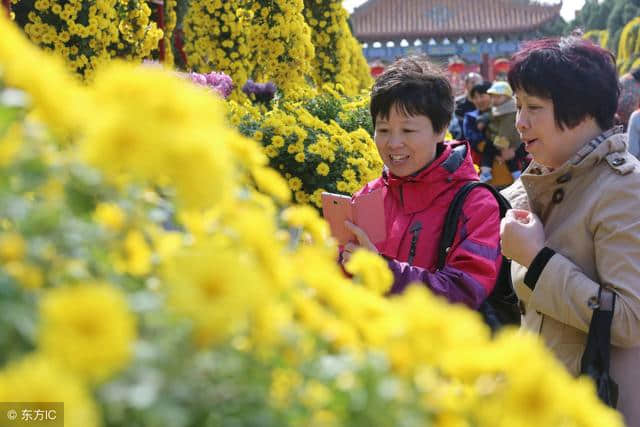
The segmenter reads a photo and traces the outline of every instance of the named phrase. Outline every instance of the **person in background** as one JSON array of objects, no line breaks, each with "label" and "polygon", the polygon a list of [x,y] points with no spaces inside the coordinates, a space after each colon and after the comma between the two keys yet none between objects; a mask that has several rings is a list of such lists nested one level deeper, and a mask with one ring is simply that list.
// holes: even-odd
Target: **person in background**
[{"label": "person in background", "polygon": [[482,157],[480,168],[480,181],[485,182],[492,180],[492,169],[495,158],[499,156],[504,160],[511,175],[514,180],[518,179],[521,173],[522,162],[527,155],[515,125],[516,113],[516,105],[512,89],[506,81],[495,81],[487,91],[491,99],[492,108],[489,113],[486,136],[487,142]]},{"label": "person in background", "polygon": [[471,149],[478,153],[483,153],[486,136],[484,131],[486,123],[484,121],[491,109],[491,99],[487,91],[492,85],[488,82],[484,82],[473,87],[470,92],[471,99],[476,108],[464,115],[463,126],[463,130],[466,140],[470,142]]},{"label": "person in background", "polygon": [[444,138],[454,106],[451,86],[446,77],[430,63],[418,58],[403,58],[390,65],[376,81],[372,89],[370,108],[375,131],[374,139],[379,153],[385,165],[382,176],[366,185],[354,195],[354,199],[374,191],[383,191],[387,239],[374,245],[364,231],[351,223],[347,223],[358,240],[346,244],[340,256],[341,262],[346,263],[357,248],[368,249],[385,257],[394,276],[394,282],[389,294],[402,293],[410,283],[422,283],[436,294],[444,296],[451,302],[462,303],[472,308],[478,308],[494,287],[502,261],[499,248],[499,230],[500,214],[496,198],[485,188],[476,188],[465,199],[457,235],[446,258],[444,268],[436,271],[439,241],[448,208],[458,190],[465,184],[478,179],[467,142],[454,141],[445,142]]},{"label": "person in background", "polygon": [[512,277],[515,290],[524,307],[523,328],[541,336],[548,347],[573,375],[579,375],[591,320],[597,305],[609,306],[615,296],[609,343],[603,343],[610,351],[610,375],[620,388],[617,406],[629,427],[640,427],[640,242],[640,162],[627,151],[626,135],[614,123],[619,90],[614,56],[608,51],[578,36],[558,39],[545,39],[527,43],[513,56],[508,80],[515,92],[518,110],[516,126],[525,145],[533,160],[517,181],[502,192],[514,208],[508,211],[501,225],[502,254],[512,260]]},{"label": "person in background", "polygon": [[628,151],[632,154],[637,158],[640,158],[640,104],[637,109],[631,114],[629,121],[627,130],[628,136]]},{"label": "person in background", "polygon": [[476,108],[471,98],[470,92],[474,86],[483,82],[483,78],[478,73],[471,72],[465,76],[464,83],[465,93],[455,98],[455,113],[451,121],[449,129],[454,138],[461,139],[467,138],[464,134],[463,123],[464,115],[468,112],[475,110]]},{"label": "person in background", "polygon": [[618,122],[623,125],[626,130],[629,122],[630,116],[640,103],[640,66],[623,75],[619,80],[621,91],[620,93],[616,115]]}]

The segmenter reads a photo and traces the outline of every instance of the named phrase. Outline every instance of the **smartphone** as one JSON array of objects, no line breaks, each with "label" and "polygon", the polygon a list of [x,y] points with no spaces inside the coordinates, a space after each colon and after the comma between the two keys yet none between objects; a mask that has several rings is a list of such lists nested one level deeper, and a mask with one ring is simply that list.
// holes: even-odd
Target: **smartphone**
[{"label": "smartphone", "polygon": [[351,197],[333,193],[323,192],[321,196],[322,202],[323,217],[329,224],[332,236],[337,240],[340,245],[343,245],[350,241],[356,241],[354,234],[343,224],[347,220],[353,222],[353,215],[352,210]]},{"label": "smartphone", "polygon": [[348,196],[324,192],[322,198],[323,215],[325,219],[330,225],[331,233],[337,240],[339,244],[343,245],[350,241],[357,241],[352,232],[344,225],[344,221],[347,220],[362,228],[373,243],[377,243],[386,240],[386,228],[384,210],[384,198],[382,189],[378,189],[370,193],[361,195],[354,201]]},{"label": "smartphone", "polygon": [[352,206],[352,212],[353,222],[365,231],[372,243],[378,243],[386,240],[386,227],[384,209],[384,196],[383,189],[378,189],[369,193],[360,195]]}]

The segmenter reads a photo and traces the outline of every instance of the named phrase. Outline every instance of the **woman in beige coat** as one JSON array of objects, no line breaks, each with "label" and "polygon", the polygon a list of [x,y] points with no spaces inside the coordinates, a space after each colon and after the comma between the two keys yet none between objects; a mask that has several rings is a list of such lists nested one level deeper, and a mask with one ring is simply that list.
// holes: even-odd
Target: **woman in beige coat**
[{"label": "woman in beige coat", "polygon": [[614,59],[609,52],[578,38],[532,41],[514,56],[508,81],[515,90],[518,108],[516,126],[533,161],[517,182],[502,192],[514,206],[500,224],[503,255],[513,260],[512,271],[515,288],[524,308],[523,327],[541,336],[547,345],[575,376],[579,374],[594,304],[601,286],[608,299],[599,301],[604,305],[615,294],[615,306],[611,328],[611,377],[619,386],[618,407],[629,426],[640,426],[640,163],[627,152],[626,136],[612,126],[619,92]]}]

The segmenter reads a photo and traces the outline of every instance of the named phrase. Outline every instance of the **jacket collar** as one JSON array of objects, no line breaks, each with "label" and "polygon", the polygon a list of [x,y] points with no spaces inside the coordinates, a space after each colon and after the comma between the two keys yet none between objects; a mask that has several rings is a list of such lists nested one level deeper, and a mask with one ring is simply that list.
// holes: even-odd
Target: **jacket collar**
[{"label": "jacket collar", "polygon": [[467,142],[452,141],[439,144],[439,154],[430,165],[412,175],[404,177],[398,177],[389,172],[387,168],[383,171],[383,182],[389,189],[393,197],[396,198],[405,213],[412,213],[420,211],[431,205],[440,195],[455,186],[457,182],[478,179],[471,159],[470,150]]},{"label": "jacket collar", "polygon": [[622,127],[618,126],[605,131],[601,134],[587,143],[571,158],[560,167],[554,170],[533,161],[521,176],[522,182],[528,192],[534,187],[545,187],[550,184],[556,183],[560,184],[567,182],[571,179],[588,172],[596,165],[612,155],[614,153],[624,154],[627,149],[626,137],[622,132]]}]

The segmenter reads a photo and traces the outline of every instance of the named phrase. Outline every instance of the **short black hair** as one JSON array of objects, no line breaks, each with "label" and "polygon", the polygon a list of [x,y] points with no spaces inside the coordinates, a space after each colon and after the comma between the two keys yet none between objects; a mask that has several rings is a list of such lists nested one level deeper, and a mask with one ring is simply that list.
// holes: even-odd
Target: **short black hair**
[{"label": "short black hair", "polygon": [[451,86],[443,71],[422,57],[407,57],[399,59],[390,65],[376,80],[371,93],[370,110],[374,126],[378,117],[387,119],[392,108],[398,108],[407,116],[424,115],[430,119],[434,132],[438,133],[447,128],[454,111],[454,101]]},{"label": "short black hair", "polygon": [[620,91],[614,56],[608,51],[587,40],[571,36],[562,38],[549,38],[526,43],[521,50],[514,54],[508,77],[509,83],[514,91],[523,90],[531,95],[549,99],[553,102],[556,125],[560,128],[572,128],[578,125],[588,116],[593,117],[601,129],[608,129],[613,126]]},{"label": "short black hair", "polygon": [[472,99],[477,94],[486,94],[492,84],[491,82],[483,82],[472,87],[472,88],[469,93],[469,95]]}]

